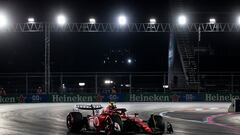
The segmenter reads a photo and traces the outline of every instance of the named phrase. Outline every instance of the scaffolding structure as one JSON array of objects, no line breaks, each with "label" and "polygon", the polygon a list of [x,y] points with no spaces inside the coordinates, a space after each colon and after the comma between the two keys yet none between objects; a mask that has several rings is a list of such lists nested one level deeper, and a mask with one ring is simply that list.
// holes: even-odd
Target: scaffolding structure
[{"label": "scaffolding structure", "polygon": [[51,33],[58,32],[94,32],[98,33],[109,32],[149,32],[164,33],[162,32],[171,33],[181,33],[185,32],[187,33],[191,32],[194,33],[201,34],[201,32],[221,32],[219,33],[228,32],[240,32],[240,26],[239,24],[231,23],[217,23],[213,24],[207,23],[193,23],[184,25],[184,26],[176,24],[170,23],[158,23],[154,24],[146,23],[132,23],[121,26],[119,24],[111,23],[98,23],[94,24],[86,23],[69,23],[62,26],[56,25],[58,24],[48,23],[17,23],[15,24],[10,24],[8,27],[0,29],[0,32],[33,32],[34,33],[38,32],[45,33],[45,89],[47,93],[50,93],[51,84],[50,79],[51,72],[50,61],[50,37]]}]

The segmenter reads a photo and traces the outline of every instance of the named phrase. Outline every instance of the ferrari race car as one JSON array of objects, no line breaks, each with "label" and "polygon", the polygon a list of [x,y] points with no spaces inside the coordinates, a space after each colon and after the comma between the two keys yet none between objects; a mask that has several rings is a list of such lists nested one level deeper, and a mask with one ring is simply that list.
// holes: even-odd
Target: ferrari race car
[{"label": "ferrari race car", "polygon": [[[157,134],[162,135],[160,134],[166,133],[170,134],[173,133],[173,129],[171,124],[163,119],[164,118],[159,115],[154,115],[152,114],[148,120],[149,121],[144,121],[143,119],[139,118],[137,113],[130,115],[126,114],[127,109],[123,108],[117,108],[114,104],[110,103],[107,107],[104,108],[100,105],[75,105],[73,111],[68,114],[66,120],[67,128],[68,128],[70,132],[79,132],[86,133],[92,131],[98,133],[96,134],[103,133],[104,133],[108,135],[125,134],[133,134],[137,133],[152,134]],[[92,115],[83,116],[82,110],[88,110],[92,111]]]}]

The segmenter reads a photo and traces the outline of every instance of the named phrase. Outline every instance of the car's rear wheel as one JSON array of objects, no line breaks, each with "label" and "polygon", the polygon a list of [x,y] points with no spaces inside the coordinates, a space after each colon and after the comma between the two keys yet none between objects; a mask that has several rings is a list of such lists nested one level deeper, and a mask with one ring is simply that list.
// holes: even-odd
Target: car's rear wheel
[{"label": "car's rear wheel", "polygon": [[67,127],[70,132],[80,132],[84,125],[84,123],[83,118],[81,113],[77,112],[70,112],[67,117],[66,119],[66,123]]}]

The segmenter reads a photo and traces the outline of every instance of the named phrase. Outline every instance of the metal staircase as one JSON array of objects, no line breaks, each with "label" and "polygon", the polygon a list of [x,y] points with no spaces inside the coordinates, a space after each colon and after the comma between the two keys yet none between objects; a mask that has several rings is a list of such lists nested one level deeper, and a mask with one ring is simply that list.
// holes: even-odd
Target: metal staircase
[{"label": "metal staircase", "polygon": [[194,84],[199,84],[198,73],[198,69],[194,52],[194,40],[189,33],[175,33],[176,41],[177,45],[177,49],[180,57],[182,67],[186,81],[187,85],[190,86]]}]

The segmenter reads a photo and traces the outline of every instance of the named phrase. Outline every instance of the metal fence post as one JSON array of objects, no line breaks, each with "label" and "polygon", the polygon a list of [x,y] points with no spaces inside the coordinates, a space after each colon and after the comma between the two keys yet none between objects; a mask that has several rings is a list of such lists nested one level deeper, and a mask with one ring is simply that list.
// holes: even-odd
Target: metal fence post
[{"label": "metal fence post", "polygon": [[63,83],[63,74],[61,72],[60,79],[60,87],[62,87]]},{"label": "metal fence post", "polygon": [[28,74],[27,72],[25,77],[26,83],[26,87],[25,85],[26,89],[26,95],[28,95]]},{"label": "metal fence post", "polygon": [[[166,76],[164,72],[163,77],[164,81],[163,85],[166,85]],[[163,87],[164,89],[164,93],[166,93],[166,89],[167,88]]]},{"label": "metal fence post", "polygon": [[96,73],[95,78],[95,93],[98,94],[98,77]]},{"label": "metal fence post", "polygon": [[235,75],[231,74],[231,91],[233,94],[234,90],[234,76]]},{"label": "metal fence post", "polygon": [[129,90],[129,94],[133,93],[132,92],[132,74],[130,74],[129,77],[129,86],[130,84]]}]

